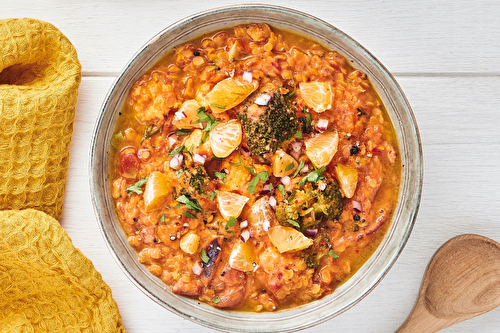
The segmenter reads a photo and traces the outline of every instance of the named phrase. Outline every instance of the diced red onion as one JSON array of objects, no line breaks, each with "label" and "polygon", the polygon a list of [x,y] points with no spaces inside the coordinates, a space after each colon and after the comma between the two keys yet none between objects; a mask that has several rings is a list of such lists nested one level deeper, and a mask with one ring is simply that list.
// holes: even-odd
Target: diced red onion
[{"label": "diced red onion", "polygon": [[353,209],[357,212],[361,212],[362,210],[361,204],[357,201],[352,201],[353,207]]},{"label": "diced red onion", "polygon": [[242,241],[245,242],[250,238],[250,234],[248,230],[243,230],[245,231],[242,231],[240,236]]},{"label": "diced red onion", "polygon": [[193,156],[193,161],[199,164],[203,165],[205,162],[205,157],[202,156],[202,155],[195,153]]},{"label": "diced red onion", "polygon": [[266,219],[263,223],[263,226],[262,227],[265,232],[269,231],[271,227],[270,224],[271,223],[267,220]]},{"label": "diced red onion", "polygon": [[308,164],[307,166],[306,164],[300,171],[300,173],[304,173],[308,172],[309,168]]},{"label": "diced red onion", "polygon": [[325,131],[327,130],[329,121],[326,119],[321,119],[317,121],[316,128],[320,131]]},{"label": "diced red onion", "polygon": [[265,184],[263,187],[262,192],[261,190],[260,194],[266,194],[270,192],[270,186],[269,184]]},{"label": "diced red onion", "polygon": [[258,105],[263,106],[267,105],[271,98],[271,95],[267,94],[264,93],[255,99],[254,103]]},{"label": "diced red onion", "polygon": [[291,143],[291,147],[294,152],[300,152],[302,146],[302,142],[298,141],[294,141],[296,142]]},{"label": "diced red onion", "polygon": [[248,225],[248,221],[246,220],[240,223],[240,228],[242,228],[242,229],[247,227]]},{"label": "diced red onion", "polygon": [[294,159],[299,160],[300,160],[300,157],[302,153],[299,151],[297,152],[293,150],[290,153],[290,154]]},{"label": "diced red onion", "polygon": [[317,234],[318,230],[319,229],[306,229],[305,231],[305,235],[314,237]]},{"label": "diced red onion", "polygon": [[324,191],[326,188],[326,184],[322,182],[318,185],[318,187],[320,191]]},{"label": "diced red onion", "polygon": [[242,77],[244,81],[251,83],[253,78],[253,76],[252,72],[244,71],[246,72],[244,72]]},{"label": "diced red onion", "polygon": [[192,272],[196,275],[198,276],[202,274],[203,269],[200,265],[198,261],[196,262],[195,263],[192,268]]},{"label": "diced red onion", "polygon": [[183,157],[184,158],[182,154],[176,154],[170,161],[170,167],[174,169],[176,169],[180,167],[183,161]]},{"label": "diced red onion", "polygon": [[282,185],[288,186],[290,183],[290,177],[288,176],[284,176],[286,177],[283,177],[279,180],[284,184]]},{"label": "diced red onion", "polygon": [[251,152],[247,147],[242,145],[240,148],[240,150],[243,156],[247,157],[250,156]]},{"label": "diced red onion", "polygon": [[186,119],[187,117],[187,115],[182,111],[177,111],[174,115],[174,120],[179,120]]},{"label": "diced red onion", "polygon": [[276,207],[277,202],[275,198],[276,197],[271,196],[269,199],[269,204],[274,210],[275,205]]},{"label": "diced red onion", "polygon": [[168,141],[169,147],[171,147],[177,142],[178,138],[176,134],[177,133],[170,133],[168,137]]}]

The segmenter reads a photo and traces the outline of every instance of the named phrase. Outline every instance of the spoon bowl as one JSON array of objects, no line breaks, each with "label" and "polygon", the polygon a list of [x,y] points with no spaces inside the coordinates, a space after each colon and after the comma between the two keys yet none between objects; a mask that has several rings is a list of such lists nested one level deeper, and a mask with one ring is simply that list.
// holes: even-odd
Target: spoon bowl
[{"label": "spoon bowl", "polygon": [[415,306],[405,322],[396,332],[401,333],[422,332],[435,332],[452,325],[490,311],[500,305],[500,244],[488,238],[479,235],[467,234],[453,238],[441,246],[433,256],[426,270]]}]

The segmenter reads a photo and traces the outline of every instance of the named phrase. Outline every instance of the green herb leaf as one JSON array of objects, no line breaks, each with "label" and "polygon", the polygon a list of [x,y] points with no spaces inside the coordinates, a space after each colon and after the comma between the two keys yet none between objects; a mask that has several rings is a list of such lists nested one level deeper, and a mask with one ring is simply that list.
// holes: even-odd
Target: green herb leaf
[{"label": "green herb leaf", "polygon": [[210,193],[209,196],[210,201],[213,201],[216,195],[217,195],[217,191],[214,191]]},{"label": "green herb leaf", "polygon": [[188,218],[197,219],[197,217],[189,212],[188,211],[184,211],[183,214],[184,216]]},{"label": "green herb leaf", "polygon": [[183,169],[180,169],[175,172],[178,179],[180,178],[183,172]]},{"label": "green herb leaf", "polygon": [[295,220],[287,219],[287,222],[297,228],[300,228],[300,224],[296,221]]},{"label": "green herb leaf", "polygon": [[303,133],[301,131],[297,131],[294,135],[294,138],[299,139],[303,139]]},{"label": "green herb leaf", "polygon": [[249,171],[251,173],[255,175],[256,173],[256,169],[254,168],[249,167],[245,166],[245,169]]},{"label": "green herb leaf", "polygon": [[227,180],[226,175],[226,173],[222,172],[214,172],[214,176],[221,180],[222,180],[222,184],[225,184]]},{"label": "green herb leaf", "polygon": [[333,250],[334,249],[330,249],[328,253],[328,255],[334,259],[336,259],[340,257],[334,253]]},{"label": "green herb leaf", "polygon": [[306,127],[309,127],[311,124],[311,115],[312,114],[308,113],[306,115]]},{"label": "green herb leaf", "polygon": [[138,181],[133,185],[125,189],[128,193],[128,197],[132,195],[132,193],[141,194],[143,193],[142,188],[147,182],[148,178],[148,176]]},{"label": "green herb leaf", "polygon": [[211,158],[211,161],[220,161],[223,159],[215,156],[214,156]]},{"label": "green herb leaf", "polygon": [[268,178],[269,174],[267,171],[262,171],[255,175],[255,176],[250,182],[247,188],[248,191],[252,194],[253,194],[259,181],[266,182]]},{"label": "green herb leaf", "polygon": [[245,258],[243,257],[238,260],[241,262],[245,262]]},{"label": "green herb leaf", "polygon": [[207,255],[204,248],[203,250],[202,248],[200,255],[200,257],[203,263],[207,264],[210,260],[210,259]]},{"label": "green herb leaf", "polygon": [[165,214],[162,214],[160,218],[160,222],[165,225],[166,225],[165,220]]},{"label": "green herb leaf", "polygon": [[239,151],[238,152],[239,163],[234,163],[230,161],[229,162],[230,165],[235,166],[240,166],[243,162],[241,157]]},{"label": "green herb leaf", "polygon": [[176,149],[169,153],[169,156],[172,157],[182,152],[185,148],[184,144],[183,146],[182,144],[180,147]]},{"label": "green herb leaf", "polygon": [[180,136],[187,135],[191,133],[191,130],[189,129],[181,129],[177,131],[176,134],[178,136]]},{"label": "green herb leaf", "polygon": [[177,205],[173,206],[173,209],[176,209],[180,207],[182,205],[178,204],[175,204]]},{"label": "green herb leaf", "polygon": [[145,128],[145,132],[144,130],[143,138],[140,144],[142,145],[145,140],[155,135],[156,134],[160,133],[161,128],[159,128],[155,131],[153,133],[154,123],[153,125],[152,123],[150,128],[148,128],[148,124],[146,121]]},{"label": "green herb leaf", "polygon": [[220,123],[220,121],[217,121],[214,116],[210,115],[205,112],[207,110],[203,107],[200,107],[197,111],[197,116],[199,119],[195,121],[191,122],[194,124],[199,123],[206,123],[206,127],[201,131],[205,132],[202,138],[202,143],[205,143],[208,138],[208,133]]},{"label": "green herb leaf", "polygon": [[285,171],[288,171],[293,169],[294,167],[294,163],[290,163],[290,164],[286,166]]},{"label": "green herb leaf", "polygon": [[225,106],[219,105],[220,104],[210,103],[210,107],[211,106],[221,109],[225,109]]},{"label": "green herb leaf", "polygon": [[229,219],[229,220],[226,225],[225,228],[227,231],[230,228],[234,227],[236,225],[237,219],[231,216]]},{"label": "green herb leaf", "polygon": [[296,82],[294,80],[294,88],[292,92],[288,94],[288,98],[294,97],[292,96],[295,94],[297,86]]},{"label": "green herb leaf", "polygon": [[194,210],[199,212],[203,212],[203,210],[196,199],[191,199],[187,197],[184,195],[183,195],[175,200],[179,202],[185,204],[186,208]]},{"label": "green herb leaf", "polygon": [[216,304],[222,301],[221,300],[218,296],[217,296],[213,298],[212,301],[215,305]]},{"label": "green herb leaf", "polygon": [[269,191],[272,192],[273,190],[273,185],[271,182],[269,185]]},{"label": "green herb leaf", "polygon": [[291,177],[294,178],[295,178],[303,167],[304,167],[305,163],[304,163],[303,159],[300,159],[299,165],[298,166],[293,176]]},{"label": "green herb leaf", "polygon": [[283,200],[285,197],[285,188],[283,184],[279,184],[278,183],[277,188],[280,192],[282,194]]},{"label": "green herb leaf", "polygon": [[308,181],[312,183],[316,183],[320,180],[324,178],[325,177],[321,174],[327,169],[324,167],[319,168],[321,169],[317,169],[313,171],[312,171],[301,179],[298,184],[301,187]]}]

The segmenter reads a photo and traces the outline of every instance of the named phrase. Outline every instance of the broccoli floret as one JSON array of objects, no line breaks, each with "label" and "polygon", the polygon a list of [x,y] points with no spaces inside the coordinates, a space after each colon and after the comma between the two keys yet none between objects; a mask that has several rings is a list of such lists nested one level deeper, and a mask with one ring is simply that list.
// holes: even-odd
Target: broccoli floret
[{"label": "broccoli floret", "polygon": [[251,97],[248,101],[237,113],[237,119],[241,122],[245,139],[252,153],[263,158],[264,160],[268,160],[281,144],[287,140],[289,140],[296,134],[300,127],[295,111],[293,110],[289,95],[284,95],[279,92],[275,92],[266,106],[258,116],[251,114],[251,107],[254,99]]},{"label": "broccoli floret", "polygon": [[339,186],[335,179],[326,176],[321,182],[325,185],[323,190],[320,190],[324,186],[307,182],[303,187],[295,189],[289,197],[276,206],[276,216],[281,225],[292,225],[299,224],[301,230],[307,229],[327,219],[332,220],[338,217],[342,212],[344,203]]},{"label": "broccoli floret", "polygon": [[179,178],[181,185],[180,194],[191,196],[197,195],[206,196],[213,190],[213,185],[210,181],[210,178],[207,173],[203,166],[198,165],[193,168],[186,169],[181,173]]}]

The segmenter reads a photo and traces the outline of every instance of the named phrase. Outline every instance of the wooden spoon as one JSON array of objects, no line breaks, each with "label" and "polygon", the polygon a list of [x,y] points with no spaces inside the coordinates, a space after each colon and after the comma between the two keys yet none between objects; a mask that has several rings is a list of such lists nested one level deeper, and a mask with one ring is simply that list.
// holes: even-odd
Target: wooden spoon
[{"label": "wooden spoon", "polygon": [[500,244],[488,238],[477,235],[467,234],[453,238],[441,246],[434,255],[426,270],[415,306],[409,316],[396,333],[409,333],[416,332],[420,333],[435,332],[457,323],[487,312],[500,305]]}]

